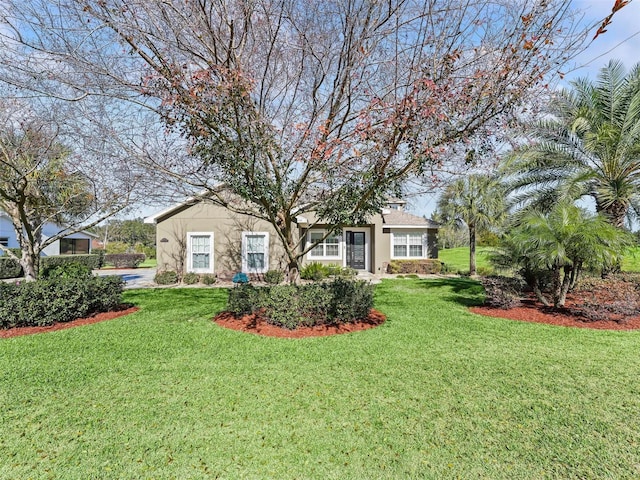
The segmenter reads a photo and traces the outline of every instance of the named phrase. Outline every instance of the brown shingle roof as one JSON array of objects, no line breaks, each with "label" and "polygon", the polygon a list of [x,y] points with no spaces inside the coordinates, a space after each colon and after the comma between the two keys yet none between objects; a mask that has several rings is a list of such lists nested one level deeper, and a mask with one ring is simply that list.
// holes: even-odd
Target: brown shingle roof
[{"label": "brown shingle roof", "polygon": [[390,209],[388,210],[384,210],[382,214],[384,225],[403,226],[413,226],[427,228],[437,228],[441,225],[435,222],[416,215],[411,214],[407,212]]}]

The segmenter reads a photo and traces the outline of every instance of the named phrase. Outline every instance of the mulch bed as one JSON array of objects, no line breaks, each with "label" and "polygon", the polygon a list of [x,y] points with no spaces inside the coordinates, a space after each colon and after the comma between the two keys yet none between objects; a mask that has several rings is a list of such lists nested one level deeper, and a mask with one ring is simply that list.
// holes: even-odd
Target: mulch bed
[{"label": "mulch bed", "polygon": [[0,330],[0,338],[9,338],[19,336],[56,331],[84,325],[92,324],[121,317],[136,312],[140,308],[129,305],[121,305],[119,309],[109,312],[98,313],[90,317],[78,319],[68,322],[54,324],[49,326],[29,327],[18,327],[2,330]]},{"label": "mulch bed", "polygon": [[311,327],[299,327],[295,330],[291,330],[273,325],[267,323],[265,318],[259,315],[253,314],[237,318],[230,312],[223,312],[217,315],[214,319],[215,323],[222,327],[265,336],[284,338],[299,338],[325,336],[348,333],[364,330],[376,327],[386,321],[386,316],[373,308],[367,318],[354,323],[347,323],[335,325],[318,325]]},{"label": "mulch bed", "polygon": [[470,308],[471,312],[483,315],[521,321],[547,324],[560,326],[606,330],[631,330],[640,329],[640,316],[625,318],[611,318],[604,320],[588,320],[579,316],[571,308],[580,301],[577,295],[568,295],[565,308],[555,310],[541,305],[531,298],[523,300],[522,306],[508,309],[493,308],[483,306]]}]

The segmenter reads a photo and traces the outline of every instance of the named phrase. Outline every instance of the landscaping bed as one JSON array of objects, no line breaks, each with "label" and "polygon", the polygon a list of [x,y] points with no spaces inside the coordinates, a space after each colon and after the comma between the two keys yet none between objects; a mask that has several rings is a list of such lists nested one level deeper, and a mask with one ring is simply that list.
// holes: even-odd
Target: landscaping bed
[{"label": "landscaping bed", "polygon": [[325,336],[354,332],[373,328],[381,324],[386,320],[386,316],[375,309],[371,309],[368,317],[354,322],[347,323],[323,324],[311,326],[299,326],[294,330],[280,327],[269,323],[267,318],[260,314],[252,314],[236,317],[232,312],[223,312],[217,315],[214,319],[215,323],[223,327],[265,336],[284,338],[299,338]]},{"label": "landscaping bed", "polygon": [[528,294],[517,301],[512,300],[507,308],[500,308],[494,305],[488,305],[472,307],[471,312],[494,317],[498,317],[516,320],[571,327],[613,330],[634,330],[640,328],[640,296],[638,290],[640,286],[637,276],[623,274],[606,280],[595,278],[587,278],[573,291],[568,293],[565,305],[560,308],[546,307],[539,303],[533,294]]},{"label": "landscaping bed", "polygon": [[85,318],[80,318],[72,321],[45,326],[37,326],[17,327],[0,330],[0,338],[10,338],[24,335],[51,332],[91,324],[114,319],[136,312],[140,308],[128,304],[124,304],[111,311],[98,313]]}]

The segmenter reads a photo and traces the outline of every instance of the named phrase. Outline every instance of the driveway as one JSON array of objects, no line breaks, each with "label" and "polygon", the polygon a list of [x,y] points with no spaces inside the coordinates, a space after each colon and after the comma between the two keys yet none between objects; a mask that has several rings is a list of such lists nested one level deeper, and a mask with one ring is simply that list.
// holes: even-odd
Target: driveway
[{"label": "driveway", "polygon": [[126,281],[125,289],[140,288],[144,288],[156,286],[153,280],[156,274],[156,268],[138,268],[134,269],[116,269],[94,270],[93,273],[100,276],[118,275]]}]

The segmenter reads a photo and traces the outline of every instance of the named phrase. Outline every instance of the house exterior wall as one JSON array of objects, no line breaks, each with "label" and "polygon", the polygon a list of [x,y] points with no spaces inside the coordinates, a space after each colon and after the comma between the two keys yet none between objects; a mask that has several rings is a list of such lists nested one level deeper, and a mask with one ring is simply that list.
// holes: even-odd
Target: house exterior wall
[{"label": "house exterior wall", "polygon": [[243,271],[242,232],[267,232],[269,241],[267,270],[272,269],[285,270],[287,264],[284,251],[274,229],[268,222],[243,215],[234,214],[226,208],[203,202],[180,209],[176,212],[157,219],[157,254],[158,270],[188,271],[194,269],[189,266],[188,253],[189,247],[188,242],[189,234],[213,234],[213,258],[210,272],[222,278],[231,278],[235,272]]},{"label": "house exterior wall", "polygon": [[[303,265],[314,262],[347,266],[346,251],[346,232],[353,230],[367,230],[369,260],[366,270],[378,274],[385,273],[389,262],[393,259],[392,250],[392,232],[414,232],[426,235],[424,246],[425,258],[438,259],[437,240],[437,229],[416,226],[399,229],[385,225],[381,214],[377,214],[370,219],[370,224],[354,228],[345,227],[342,232],[340,245],[341,255],[339,259],[320,259],[312,257],[308,254],[304,256]],[[322,229],[327,226],[317,225],[313,229]],[[304,235],[308,233],[307,229],[303,229],[300,234]]]},{"label": "house exterior wall", "polygon": [[[6,216],[0,215],[0,238],[8,238],[8,248],[20,248],[19,244],[15,234],[15,231],[11,222]],[[41,254],[44,256],[60,255],[60,245],[59,241],[56,241],[44,248]],[[47,223],[43,229],[43,239],[47,239],[56,234],[60,231],[60,227],[51,223]],[[72,239],[86,239],[90,241],[93,237],[82,232],[75,233],[65,236],[65,238]]]}]

